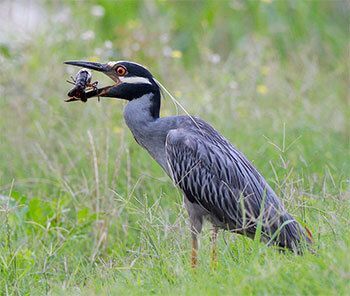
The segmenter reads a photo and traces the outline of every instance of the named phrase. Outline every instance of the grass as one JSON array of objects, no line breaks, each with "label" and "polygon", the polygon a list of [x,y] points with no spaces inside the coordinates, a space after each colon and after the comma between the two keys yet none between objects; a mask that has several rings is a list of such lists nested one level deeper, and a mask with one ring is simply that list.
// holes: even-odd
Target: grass
[{"label": "grass", "polygon": [[[45,14],[43,27],[25,42],[17,39],[1,41],[0,107],[0,292],[5,295],[80,294],[175,294],[314,295],[346,295],[350,287],[350,263],[349,122],[350,111],[348,96],[349,68],[347,57],[347,5],[341,2],[313,1],[233,1],[233,9],[227,1],[218,6],[210,1],[197,3],[196,13],[191,14],[192,2],[174,2],[170,8],[167,2],[98,1],[105,9],[103,18],[91,17],[92,4],[88,2],[82,7],[70,2],[42,3]],[[144,63],[180,101],[191,114],[198,115],[209,122],[246,154],[280,196],[290,212],[313,232],[317,255],[295,256],[289,253],[283,254],[247,238],[220,232],[217,270],[211,270],[209,263],[210,244],[208,227],[204,230],[201,240],[199,269],[192,271],[189,264],[190,242],[186,213],[182,206],[181,194],[152,159],[135,142],[122,119],[123,102],[115,100],[90,101],[86,104],[62,102],[70,86],[64,82],[72,69],[62,65],[63,60],[98,57],[102,61],[120,57]],[[163,99],[162,116],[177,113],[170,99]],[[89,30],[95,31],[95,37],[88,40],[82,34]],[[93,73],[102,84],[109,83],[106,77]],[[229,18],[233,22],[222,22],[223,17]],[[65,8],[63,16],[56,13]]]}]

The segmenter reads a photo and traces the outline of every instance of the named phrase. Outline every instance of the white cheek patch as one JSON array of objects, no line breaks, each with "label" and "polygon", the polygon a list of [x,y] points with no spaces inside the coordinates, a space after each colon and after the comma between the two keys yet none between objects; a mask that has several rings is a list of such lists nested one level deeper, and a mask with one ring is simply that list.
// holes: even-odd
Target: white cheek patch
[{"label": "white cheek patch", "polygon": [[135,76],[133,77],[119,77],[119,79],[122,83],[137,84],[148,84],[152,85],[152,84],[149,79],[144,77],[139,77]]}]

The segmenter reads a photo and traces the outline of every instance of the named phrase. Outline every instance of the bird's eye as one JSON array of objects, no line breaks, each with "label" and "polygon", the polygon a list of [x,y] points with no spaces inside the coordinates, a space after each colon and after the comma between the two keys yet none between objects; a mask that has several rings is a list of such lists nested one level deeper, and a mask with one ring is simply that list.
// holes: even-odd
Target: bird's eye
[{"label": "bird's eye", "polygon": [[127,71],[125,70],[127,69],[122,66],[118,66],[116,69],[116,73],[120,76],[124,76],[125,75]]}]

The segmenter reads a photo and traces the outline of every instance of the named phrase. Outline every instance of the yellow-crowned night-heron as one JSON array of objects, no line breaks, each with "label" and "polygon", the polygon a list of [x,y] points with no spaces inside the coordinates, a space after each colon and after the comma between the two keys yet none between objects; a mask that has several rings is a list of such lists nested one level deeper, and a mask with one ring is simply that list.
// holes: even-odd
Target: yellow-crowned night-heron
[{"label": "yellow-crowned night-heron", "polygon": [[141,65],[131,62],[122,61],[103,64],[83,61],[70,61],[65,64],[84,67],[102,72],[110,77],[116,84],[86,92],[86,98],[98,96],[124,99],[129,101],[124,110],[124,118],[139,145],[146,149],[149,153],[160,165],[184,194],[184,200],[190,219],[192,238],[192,266],[196,266],[198,246],[197,236],[201,231],[204,218],[208,219],[213,225],[213,250],[214,250],[218,227],[254,238],[258,229],[262,240],[270,244],[275,244],[283,248],[287,248],[299,253],[303,242],[311,242],[310,234],[286,211],[282,203],[265,180],[243,154],[206,122],[196,117],[186,116],[180,116],[160,117],[161,94],[159,85],[150,72]]}]

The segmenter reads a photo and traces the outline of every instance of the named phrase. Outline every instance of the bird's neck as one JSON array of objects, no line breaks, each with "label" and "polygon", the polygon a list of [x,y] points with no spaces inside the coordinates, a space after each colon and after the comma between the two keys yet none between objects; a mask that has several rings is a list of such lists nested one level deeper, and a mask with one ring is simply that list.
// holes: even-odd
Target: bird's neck
[{"label": "bird's neck", "polygon": [[[159,107],[160,103],[153,100],[157,99],[152,92],[130,102],[129,101],[124,110],[124,117],[126,123],[133,134],[135,139],[138,143],[140,145],[147,150],[156,161],[166,170],[165,149],[165,142],[168,131],[174,127],[175,122],[169,118],[159,118]],[[154,113],[154,108],[158,106],[157,112]],[[157,117],[153,115],[157,113]]]},{"label": "bird's neck", "polygon": [[150,123],[158,119],[159,118],[160,102],[160,94],[149,93],[144,95],[139,98],[129,101],[124,110],[124,117],[127,124],[131,131],[136,131],[139,129],[144,129]]}]

